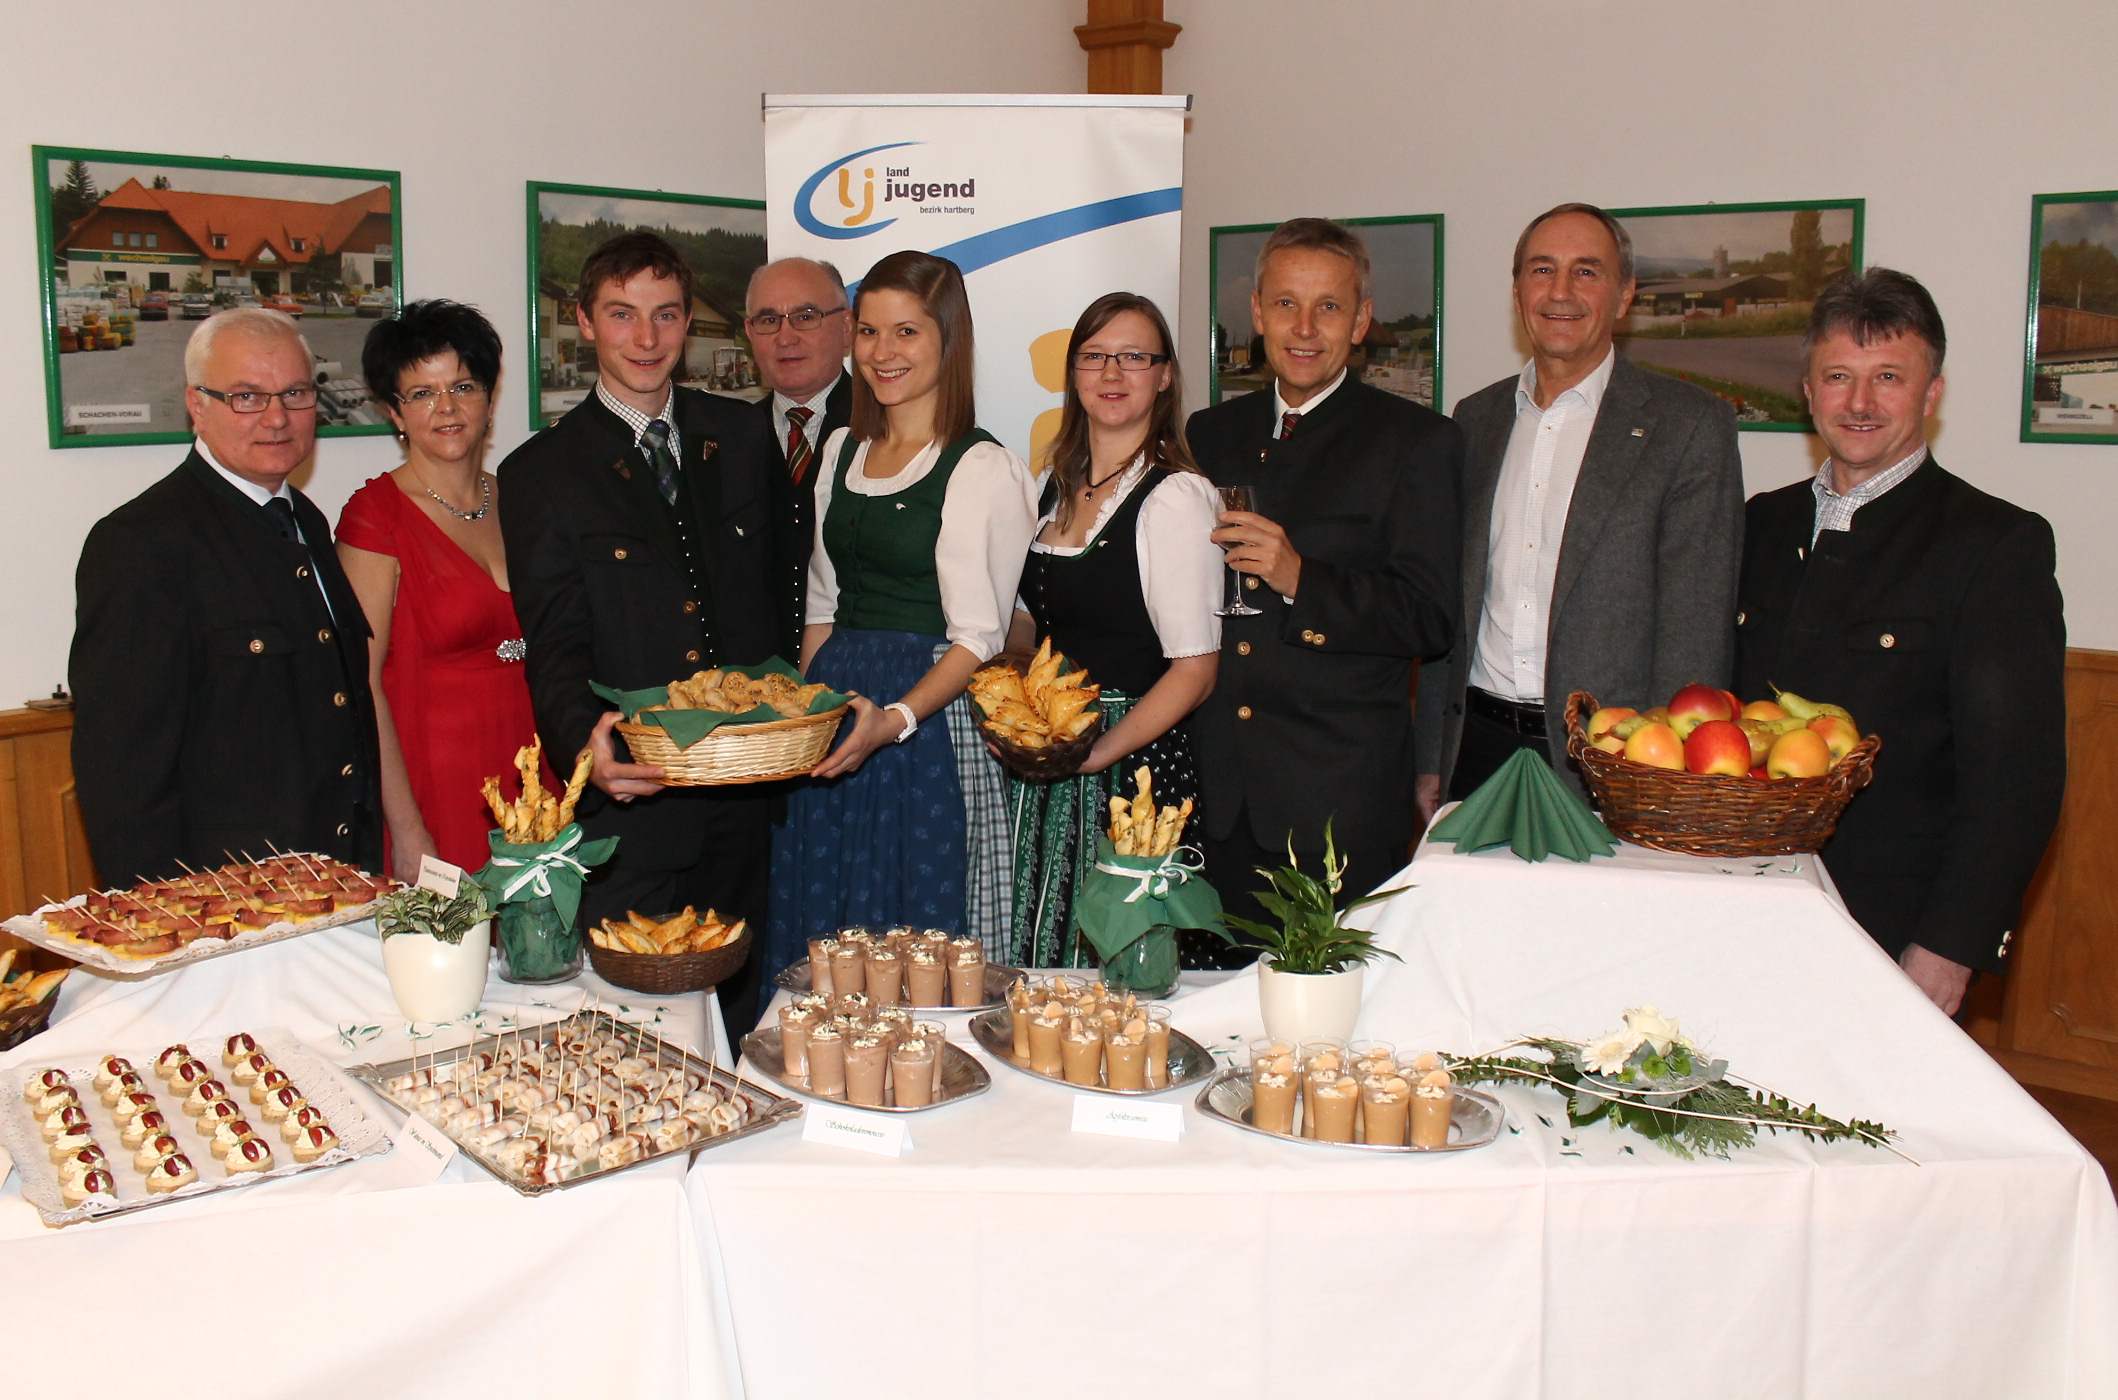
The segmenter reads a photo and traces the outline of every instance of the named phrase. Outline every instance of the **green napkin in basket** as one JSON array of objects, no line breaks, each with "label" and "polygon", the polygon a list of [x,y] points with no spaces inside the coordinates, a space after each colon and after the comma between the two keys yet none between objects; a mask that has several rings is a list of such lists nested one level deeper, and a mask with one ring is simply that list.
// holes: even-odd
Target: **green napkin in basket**
[{"label": "green napkin in basket", "polygon": [[[628,722],[656,724],[665,729],[680,748],[688,748],[724,724],[744,725],[771,722],[786,718],[770,706],[761,704],[742,714],[707,710],[658,710],[640,714],[643,707],[665,703],[669,699],[666,685],[623,692],[592,681],[591,691],[619,708]],[[780,674],[799,684],[803,681],[798,669],[776,656],[754,665],[729,665],[720,669],[757,679],[767,674]],[[845,705],[851,697],[828,689],[813,698],[807,713],[815,714]]]},{"label": "green napkin in basket", "polygon": [[1551,854],[1578,861],[1615,852],[1618,840],[1536,752],[1525,749],[1517,752],[1490,778],[1432,828],[1429,839],[1454,843],[1460,851],[1471,852],[1507,844],[1522,860],[1541,861]]}]

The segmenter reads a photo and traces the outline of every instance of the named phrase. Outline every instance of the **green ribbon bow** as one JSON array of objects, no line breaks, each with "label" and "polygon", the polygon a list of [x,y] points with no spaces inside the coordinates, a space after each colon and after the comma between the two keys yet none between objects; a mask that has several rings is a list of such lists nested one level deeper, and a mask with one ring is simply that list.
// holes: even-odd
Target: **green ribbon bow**
[{"label": "green ribbon bow", "polygon": [[1157,927],[1220,929],[1222,909],[1217,891],[1202,878],[1203,860],[1193,847],[1181,847],[1164,856],[1118,856],[1108,834],[1100,834],[1094,866],[1077,891],[1074,903],[1075,926],[1106,961]]},{"label": "green ribbon bow", "polygon": [[547,897],[570,928],[576,918],[588,869],[607,861],[620,840],[616,835],[585,842],[579,823],[572,823],[550,842],[527,844],[507,843],[496,829],[489,834],[491,854],[488,865],[473,876],[489,894],[495,907]]}]

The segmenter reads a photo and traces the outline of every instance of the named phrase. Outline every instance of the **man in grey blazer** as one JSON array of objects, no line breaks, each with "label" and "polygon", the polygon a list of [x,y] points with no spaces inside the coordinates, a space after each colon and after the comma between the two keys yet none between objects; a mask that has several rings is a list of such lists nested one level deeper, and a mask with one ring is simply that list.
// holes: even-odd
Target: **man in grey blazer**
[{"label": "man in grey blazer", "polygon": [[1688,682],[1725,686],[1732,665],[1734,600],[1741,553],[1743,486],[1732,410],[1701,389],[1636,368],[1614,351],[1614,329],[1630,308],[1635,288],[1631,240],[1620,224],[1595,206],[1565,203],[1533,219],[1518,241],[1513,262],[1514,300],[1534,353],[1524,371],[1463,399],[1453,415],[1466,436],[1459,641],[1447,659],[1424,666],[1418,684],[1415,754],[1420,815],[1429,821],[1443,797],[1465,797],[1522,747],[1536,749],[1579,790],[1580,780],[1565,756],[1564,703],[1571,690],[1587,689],[1605,704],[1656,706]]}]

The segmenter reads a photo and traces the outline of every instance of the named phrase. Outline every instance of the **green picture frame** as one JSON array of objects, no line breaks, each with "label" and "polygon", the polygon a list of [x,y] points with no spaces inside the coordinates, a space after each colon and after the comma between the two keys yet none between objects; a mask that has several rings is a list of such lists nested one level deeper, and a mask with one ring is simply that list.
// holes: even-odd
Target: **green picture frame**
[{"label": "green picture frame", "polygon": [[372,436],[391,432],[387,417],[370,401],[359,370],[360,346],[373,319],[401,309],[404,272],[400,175],[390,170],[147,153],[39,144],[31,147],[48,441],[53,449],[187,443],[193,438],[184,404],[183,348],[194,322],[229,304],[277,305],[299,318],[319,364],[319,437]]},{"label": "green picture frame", "polygon": [[[1370,285],[1376,308],[1368,340],[1356,350],[1364,381],[1443,413],[1444,215],[1430,214],[1339,218],[1338,222],[1361,231],[1369,246],[1373,273]],[[1263,387],[1264,380],[1253,361],[1253,333],[1247,304],[1257,251],[1277,222],[1216,226],[1209,229],[1208,403],[1218,404],[1225,395]]]},{"label": "green picture frame", "polygon": [[2020,427],[2021,442],[2118,445],[2118,190],[2033,195],[2032,206]]},{"label": "green picture frame", "polygon": [[757,397],[764,393],[741,321],[749,274],[765,262],[765,204],[758,200],[529,180],[525,187],[527,294],[532,353],[532,386],[527,398],[530,429],[538,432],[594,390],[594,358],[579,339],[572,299],[582,262],[594,245],[621,231],[647,229],[668,236],[691,264],[695,280],[692,331],[679,381],[738,397]]},{"label": "green picture frame", "polygon": [[[1806,367],[1799,346],[1814,290],[1840,270],[1863,268],[1865,199],[1829,199],[1615,208],[1606,211],[1624,225],[1634,242],[1636,294],[1631,314],[1618,324],[1618,348],[1640,366],[1697,384],[1729,402],[1737,411],[1739,431],[1809,433],[1811,426],[1800,380]],[[1784,249],[1775,240],[1778,222],[1787,224]]]}]

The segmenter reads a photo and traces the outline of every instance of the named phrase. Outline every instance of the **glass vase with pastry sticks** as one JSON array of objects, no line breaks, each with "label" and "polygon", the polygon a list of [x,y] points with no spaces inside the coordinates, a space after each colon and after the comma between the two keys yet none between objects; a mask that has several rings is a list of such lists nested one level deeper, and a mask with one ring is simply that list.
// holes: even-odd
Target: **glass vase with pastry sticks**
[{"label": "glass vase with pastry sticks", "polygon": [[[1247,484],[1216,487],[1222,512],[1255,513],[1254,491]],[[1241,595],[1241,573],[1230,565],[1230,585],[1231,601],[1226,605],[1215,609],[1216,616],[1260,616],[1259,610],[1244,604]]]}]

